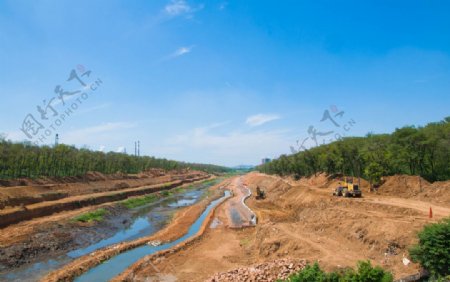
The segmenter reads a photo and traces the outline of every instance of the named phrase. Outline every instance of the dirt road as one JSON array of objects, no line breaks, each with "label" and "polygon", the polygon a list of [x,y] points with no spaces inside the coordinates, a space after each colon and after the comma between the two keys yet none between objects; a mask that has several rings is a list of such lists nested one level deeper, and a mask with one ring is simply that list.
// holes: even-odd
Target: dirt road
[{"label": "dirt road", "polygon": [[230,199],[224,204],[224,208],[227,212],[229,222],[227,226],[234,228],[240,228],[250,226],[254,226],[256,223],[256,219],[255,215],[248,207],[245,203],[245,200],[251,195],[251,191],[243,183],[242,176],[234,179],[232,183],[227,188],[231,190],[234,196]]}]

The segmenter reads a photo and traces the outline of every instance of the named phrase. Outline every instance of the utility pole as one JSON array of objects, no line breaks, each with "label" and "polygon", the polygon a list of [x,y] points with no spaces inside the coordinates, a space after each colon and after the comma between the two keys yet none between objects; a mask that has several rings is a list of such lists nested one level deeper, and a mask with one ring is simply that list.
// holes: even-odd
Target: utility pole
[{"label": "utility pole", "polygon": [[135,140],[134,145],[135,149],[134,147],[135,150],[134,155],[137,156],[137,143]]},{"label": "utility pole", "polygon": [[57,133],[55,136],[55,147],[58,146],[59,142],[59,136]]},{"label": "utility pole", "polygon": [[137,155],[140,156],[140,141],[137,141]]}]

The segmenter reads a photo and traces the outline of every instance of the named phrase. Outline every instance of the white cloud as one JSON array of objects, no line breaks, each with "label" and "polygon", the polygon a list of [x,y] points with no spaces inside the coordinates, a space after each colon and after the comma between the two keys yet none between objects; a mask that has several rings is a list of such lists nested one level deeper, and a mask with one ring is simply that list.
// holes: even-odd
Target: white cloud
[{"label": "white cloud", "polygon": [[203,9],[203,5],[199,5],[198,7],[193,7],[188,4],[185,0],[172,0],[171,2],[164,7],[164,12],[167,16],[172,17],[183,15],[187,15],[187,18],[192,18],[192,14],[202,9]]},{"label": "white cloud", "polygon": [[175,136],[166,143],[181,147],[183,152],[177,154],[178,158],[182,157],[199,162],[210,163],[216,163],[230,166],[243,163],[248,164],[258,164],[261,158],[278,156],[289,148],[289,142],[285,136],[286,132],[281,130],[275,131],[270,131],[264,130],[248,132],[240,131],[233,131],[220,134],[213,131],[221,126],[225,123],[219,123],[203,127],[195,128],[185,134]]},{"label": "white cloud", "polygon": [[176,50],[171,54],[167,56],[162,58],[161,61],[164,61],[176,58],[187,54],[190,53],[195,46],[193,45],[191,46],[185,46],[181,47]]},{"label": "white cloud", "polygon": [[280,116],[273,114],[259,114],[248,117],[246,120],[246,124],[250,125],[251,126],[259,126],[274,120],[280,119]]},{"label": "white cloud", "polygon": [[121,146],[117,148],[116,151],[118,153],[126,153],[126,151],[125,147]]},{"label": "white cloud", "polygon": [[181,47],[176,50],[171,56],[172,58],[180,56],[187,54],[191,52],[194,46],[189,46],[191,47]]},{"label": "white cloud", "polygon": [[101,145],[98,150],[98,151],[103,152],[105,152],[106,146],[102,145]]}]

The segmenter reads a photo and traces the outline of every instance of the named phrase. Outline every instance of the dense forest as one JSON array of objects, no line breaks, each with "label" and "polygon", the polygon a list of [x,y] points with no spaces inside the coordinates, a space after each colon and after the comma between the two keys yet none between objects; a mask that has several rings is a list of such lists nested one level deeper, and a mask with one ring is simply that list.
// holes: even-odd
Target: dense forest
[{"label": "dense forest", "polygon": [[375,184],[380,181],[381,176],[401,174],[419,175],[430,181],[445,180],[450,179],[450,117],[446,117],[443,121],[430,123],[423,127],[408,126],[396,129],[392,134],[369,134],[364,137],[348,137],[332,143],[319,146],[287,156],[283,155],[271,162],[257,167],[259,171],[271,174],[303,176],[309,176],[321,172],[325,172],[329,174],[341,174],[366,178]]},{"label": "dense forest", "polygon": [[26,143],[15,143],[2,139],[0,142],[0,178],[5,179],[25,177],[34,178],[45,176],[52,177],[76,176],[83,175],[89,171],[96,171],[106,174],[110,174],[119,172],[124,173],[138,173],[151,168],[159,168],[169,170],[175,169],[188,168],[210,172],[229,172],[228,168],[212,165],[188,163],[145,156],[140,157],[128,155],[123,153],[116,153],[112,152],[106,153],[84,149],[78,149],[74,147],[61,144],[53,147],[45,146],[36,146]]}]

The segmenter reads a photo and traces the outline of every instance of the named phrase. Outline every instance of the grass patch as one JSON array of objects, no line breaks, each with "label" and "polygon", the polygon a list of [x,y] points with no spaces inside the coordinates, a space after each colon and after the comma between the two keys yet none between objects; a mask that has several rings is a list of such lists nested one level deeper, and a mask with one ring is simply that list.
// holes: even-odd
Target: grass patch
[{"label": "grass patch", "polygon": [[94,221],[99,222],[103,220],[104,215],[105,215],[108,213],[106,209],[101,208],[94,211],[83,214],[73,218],[74,221],[83,222],[90,222]]},{"label": "grass patch", "polygon": [[185,189],[181,187],[174,189],[174,192],[177,193],[181,193],[185,191]]},{"label": "grass patch", "polygon": [[144,197],[131,198],[124,201],[122,203],[125,207],[130,209],[145,205],[153,202],[157,200],[158,198],[156,194],[149,194],[151,195],[142,196]]},{"label": "grass patch", "polygon": [[159,193],[161,194],[161,195],[166,197],[169,196],[173,195],[173,192],[166,190]]}]

